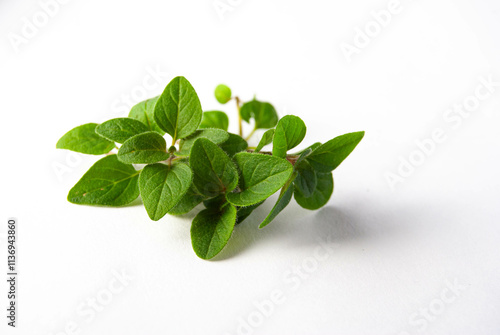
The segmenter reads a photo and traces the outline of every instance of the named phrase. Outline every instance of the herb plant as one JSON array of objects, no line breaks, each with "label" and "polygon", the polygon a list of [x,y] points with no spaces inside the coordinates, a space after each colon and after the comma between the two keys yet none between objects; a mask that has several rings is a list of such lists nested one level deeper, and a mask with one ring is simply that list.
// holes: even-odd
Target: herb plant
[{"label": "herb plant", "polygon": [[[181,215],[189,212],[202,202],[205,208],[198,213],[192,222],[191,235],[193,249],[201,259],[211,259],[225,247],[236,225],[242,222],[269,197],[279,191],[277,202],[258,228],[263,228],[273,221],[294,197],[298,204],[306,209],[315,210],[325,205],[331,197],[334,185],[332,173],[354,149],[364,136],[364,132],[349,133],[322,143],[316,143],[298,153],[289,153],[305,138],[306,126],[298,116],[287,115],[280,119],[274,107],[269,103],[254,99],[245,103],[233,95],[229,87],[220,84],[215,90],[215,98],[223,105],[234,99],[238,112],[239,134],[228,133],[229,118],[221,111],[203,111],[195,90],[184,77],[175,77],[160,96],[141,102],[132,108],[127,118],[115,118],[101,124],[89,123],[72,129],[58,141],[57,148],[93,155],[106,155],[94,164],[69,192],[68,199],[71,203],[87,205],[122,206],[129,204],[140,196],[150,219],[157,221],[167,214]],[[259,129],[267,129],[256,147],[249,147],[247,141]],[[252,132],[243,139],[243,122],[255,125]],[[272,143],[272,152],[262,152],[263,147]],[[171,146],[167,145],[165,134],[171,139]]]}]

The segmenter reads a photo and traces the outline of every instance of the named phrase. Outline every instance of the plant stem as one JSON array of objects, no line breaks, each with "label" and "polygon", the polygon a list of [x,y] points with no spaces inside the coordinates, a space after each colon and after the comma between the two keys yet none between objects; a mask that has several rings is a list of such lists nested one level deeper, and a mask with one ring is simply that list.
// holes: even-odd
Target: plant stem
[{"label": "plant stem", "polygon": [[238,114],[239,130],[239,135],[242,136],[243,136],[242,125],[241,110],[240,101],[239,97],[236,96],[235,98],[237,109]]},{"label": "plant stem", "polygon": [[159,163],[164,163],[170,166],[172,165],[172,162],[188,157],[189,156],[184,156],[180,157],[174,155],[170,156],[167,160],[160,161]]},{"label": "plant stem", "polygon": [[252,131],[245,139],[247,141],[251,138],[257,129],[258,128],[254,128]]}]

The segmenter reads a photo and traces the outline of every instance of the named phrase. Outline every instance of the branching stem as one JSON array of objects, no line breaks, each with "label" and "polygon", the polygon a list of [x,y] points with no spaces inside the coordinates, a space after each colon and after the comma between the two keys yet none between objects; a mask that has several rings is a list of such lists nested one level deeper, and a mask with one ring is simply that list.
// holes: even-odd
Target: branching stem
[{"label": "branching stem", "polygon": [[242,121],[241,113],[241,109],[240,100],[238,96],[235,97],[235,98],[237,109],[238,114],[239,130],[239,135],[242,136],[243,136]]}]

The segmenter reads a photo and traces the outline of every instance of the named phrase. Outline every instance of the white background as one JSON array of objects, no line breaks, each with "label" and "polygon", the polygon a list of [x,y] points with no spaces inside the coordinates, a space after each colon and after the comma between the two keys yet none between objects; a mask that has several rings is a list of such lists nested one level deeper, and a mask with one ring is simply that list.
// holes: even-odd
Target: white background
[{"label": "white background", "polygon": [[[342,43],[353,43],[357,27],[362,29],[374,19],[370,13],[387,8],[389,1],[221,0],[232,7],[220,17],[211,0],[184,1],[72,0],[60,5],[53,17],[16,48],[9,40],[42,10],[38,1],[1,0],[0,4],[1,208],[2,223],[12,216],[19,219],[19,328],[5,332],[6,282],[1,280],[2,334],[222,334],[500,334],[500,229],[499,134],[500,86],[465,119],[445,121],[446,110],[473,97],[482,77],[500,82],[500,4],[496,1],[401,0],[401,11],[348,62],[341,50]],[[220,106],[212,96],[215,85],[225,83],[244,99],[256,97],[273,103],[280,114],[298,114],[309,127],[304,145],[353,131],[366,130],[366,137],[352,155],[335,171],[335,192],[327,207],[315,212],[303,210],[294,202],[264,231],[256,228],[272,206],[274,198],[258,209],[250,219],[236,229],[227,248],[213,261],[199,260],[192,250],[189,235],[191,215],[151,222],[141,204],[118,209],[77,206],[66,202],[67,191],[98,158],[54,149],[58,138],[75,126],[126,115],[130,103],[123,96],[137,95],[151,68],[161,71],[159,82],[147,89],[147,97],[156,96],[174,75],[185,75],[197,90],[205,110],[222,109],[234,117],[234,105]],[[415,142],[430,138],[435,129],[442,129],[446,140],[422,157]],[[398,172],[401,160],[422,159],[399,183],[391,187],[386,175]],[[118,292],[108,295],[116,271],[125,271],[132,279]],[[268,301],[276,289],[284,295],[265,317],[254,304]],[[87,301],[97,298],[106,305],[91,318]],[[0,231],[2,266],[5,270],[5,223]]]}]

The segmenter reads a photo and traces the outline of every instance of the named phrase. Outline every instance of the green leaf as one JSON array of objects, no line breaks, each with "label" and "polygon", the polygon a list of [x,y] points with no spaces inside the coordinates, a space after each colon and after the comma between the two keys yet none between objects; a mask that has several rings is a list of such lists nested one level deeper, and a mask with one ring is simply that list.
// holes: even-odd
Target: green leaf
[{"label": "green leaf", "polygon": [[119,143],[123,143],[130,138],[138,134],[150,131],[149,130],[148,127],[140,121],[130,118],[116,118],[105,122],[99,125],[95,129],[96,133],[112,141]]},{"label": "green leaf", "polygon": [[210,259],[220,253],[227,243],[231,236],[235,225],[237,211],[235,207],[229,204],[227,204],[224,208],[206,209],[200,212],[194,219],[191,228],[191,237],[193,249],[199,258],[206,259]]},{"label": "green leaf", "polygon": [[180,151],[176,154],[181,156],[185,156],[189,155],[191,148],[195,142],[199,138],[205,138],[216,144],[221,144],[229,139],[229,135],[226,131],[219,129],[211,128],[206,129],[197,130],[194,134],[180,141],[180,146],[179,144]]},{"label": "green leaf", "polygon": [[203,115],[201,123],[199,127],[200,128],[217,128],[226,131],[228,130],[229,122],[229,120],[227,114],[221,111],[208,111],[203,113]]},{"label": "green leaf", "polygon": [[259,226],[259,228],[263,228],[273,221],[278,215],[290,202],[292,198],[294,192],[293,181],[295,178],[293,175],[282,189],[279,197],[275,205],[269,214],[265,219]]},{"label": "green leaf", "polygon": [[156,131],[162,135],[166,134],[157,124],[154,118],[154,112],[156,103],[160,97],[158,96],[153,98],[143,101],[133,106],[128,116],[130,118],[136,119],[146,125],[150,131]]},{"label": "green leaf", "polygon": [[287,115],[279,120],[274,136],[273,143],[273,155],[278,157],[285,158],[288,150],[292,149],[301,143],[305,136],[306,132],[306,127],[303,121],[299,117],[291,115]]},{"label": "green leaf", "polygon": [[306,160],[301,163],[296,165],[296,169],[298,174],[295,180],[295,187],[306,197],[312,196],[316,188],[317,184],[317,175],[314,169]]},{"label": "green leaf", "polygon": [[302,154],[310,149],[311,149],[311,152],[318,148],[318,147],[322,145],[321,144],[320,142],[317,142],[312,145],[297,153],[293,154],[294,155],[300,155]]},{"label": "green leaf", "polygon": [[203,203],[206,208],[222,208],[225,203],[226,205],[227,201],[224,194],[219,194],[218,196],[204,200]]},{"label": "green leaf", "polygon": [[330,172],[337,168],[354,149],[362,139],[364,135],[364,131],[361,132],[349,133],[335,138],[327,142],[315,149],[311,155],[307,159],[316,171],[324,173]]},{"label": "green leaf", "polygon": [[248,147],[248,143],[240,136],[235,134],[229,133],[229,139],[223,143],[218,146],[225,151],[230,157],[232,157],[239,152],[245,151]]},{"label": "green leaf", "polygon": [[145,166],[141,173],[139,180],[140,193],[145,207],[150,218],[155,221],[160,219],[175,206],[176,206],[191,186],[192,176],[191,168],[183,163],[178,163],[170,166],[160,163]]},{"label": "green leaf", "polygon": [[215,90],[215,96],[218,102],[222,104],[226,104],[227,102],[231,100],[232,94],[231,90],[228,86],[221,84],[217,86]]},{"label": "green leaf", "polygon": [[125,142],[120,148],[118,152],[118,159],[123,162],[130,164],[147,164],[154,163],[168,159],[169,155],[166,151],[166,141],[161,135],[155,132],[146,132],[132,137]]},{"label": "green leaf", "polygon": [[284,186],[284,185],[290,177],[293,171],[292,165],[286,160],[268,155],[247,153],[237,153],[234,158],[241,172],[240,185],[241,192],[235,193],[228,193],[226,196],[229,202],[236,206],[249,206],[255,204],[264,200]]},{"label": "green leaf", "polygon": [[315,210],[320,208],[327,204],[333,192],[334,185],[332,173],[317,173],[317,185],[313,193],[310,197],[305,197],[302,193],[300,189],[296,185],[294,195],[295,199],[300,206],[306,209]]},{"label": "green leaf", "polygon": [[301,153],[295,162],[294,167],[296,171],[297,169],[306,158],[313,152],[311,148],[307,148],[306,150]]},{"label": "green leaf", "polygon": [[194,89],[188,81],[183,77],[176,77],[169,83],[155,105],[154,118],[159,127],[173,137],[173,142],[191,135],[198,127],[201,121],[202,115],[202,108],[198,97]]},{"label": "green leaf", "polygon": [[68,201],[75,204],[116,206],[122,206],[132,202],[139,196],[138,180],[140,171],[136,171],[132,166],[119,162],[116,155],[109,155],[99,160],[89,169],[75,186],[70,191],[68,195]]},{"label": "green leaf", "polygon": [[258,145],[255,150],[256,153],[260,152],[261,149],[265,146],[271,143],[272,143],[275,130],[273,129],[268,129],[263,135]]},{"label": "green leaf", "polygon": [[65,149],[87,154],[99,155],[108,153],[115,147],[114,143],[102,137],[95,132],[95,130],[98,125],[95,123],[88,123],[74,128],[61,137],[57,143],[55,148],[61,149]]},{"label": "green leaf", "polygon": [[249,216],[250,216],[253,211],[265,202],[266,201],[263,201],[256,204],[250,206],[242,207],[238,207],[237,210],[237,219],[236,224],[239,224],[243,222]]},{"label": "green leaf", "polygon": [[245,103],[242,107],[240,112],[242,119],[248,123],[252,117],[255,119],[255,129],[262,129],[271,128],[275,127],[278,122],[278,117],[277,113],[275,109],[270,103],[257,101],[258,100],[252,100],[252,101]]},{"label": "green leaf", "polygon": [[188,213],[203,201],[206,198],[198,192],[193,185],[181,199],[168,213],[172,215],[182,215]]},{"label": "green leaf", "polygon": [[225,152],[215,144],[209,140],[204,138],[198,138],[192,147],[190,155],[189,162],[194,174],[193,183],[195,187],[199,190],[201,194],[209,197],[213,197],[221,193],[229,192],[235,189],[238,184],[238,172],[234,164]]}]

